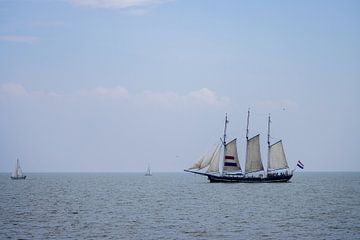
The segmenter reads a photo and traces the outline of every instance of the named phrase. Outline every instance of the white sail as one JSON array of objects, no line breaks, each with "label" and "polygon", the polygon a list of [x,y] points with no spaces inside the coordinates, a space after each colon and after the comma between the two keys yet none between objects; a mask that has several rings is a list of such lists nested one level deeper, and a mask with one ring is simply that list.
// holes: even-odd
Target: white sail
[{"label": "white sail", "polygon": [[147,176],[151,176],[152,175],[151,170],[150,164],[149,163],[145,174]]},{"label": "white sail", "polygon": [[215,153],[213,154],[211,159],[210,162],[209,168],[207,170],[208,174],[210,172],[219,172],[219,168],[220,152],[221,148],[219,144],[218,147],[216,149]]},{"label": "white sail", "polygon": [[194,169],[200,169],[201,167],[202,162],[205,160],[208,154],[206,154],[204,155],[189,168],[189,170]]},{"label": "white sail", "polygon": [[19,159],[17,159],[16,165],[14,170],[12,174],[12,177],[22,177],[23,175],[22,170],[19,163]]},{"label": "white sail", "polygon": [[217,145],[216,145],[215,149],[207,155],[207,157],[201,164],[201,169],[206,167],[213,161],[215,156],[219,150],[220,148],[220,144],[219,144]]},{"label": "white sail", "polygon": [[237,172],[241,171],[241,169],[238,157],[237,150],[236,139],[235,139],[226,144],[226,146],[224,156],[224,165],[223,170],[226,172]]},{"label": "white sail", "polygon": [[264,170],[263,165],[261,160],[260,145],[259,135],[256,136],[248,140],[247,141],[246,156],[245,171],[246,173],[260,171]]},{"label": "white sail", "polygon": [[272,170],[289,168],[286,158],[282,143],[282,141],[281,140],[276,143],[272,145],[269,147],[268,158],[268,170]]},{"label": "white sail", "polygon": [[13,177],[17,177],[17,167],[15,167],[15,168],[11,175]]},{"label": "white sail", "polygon": [[205,154],[189,168],[189,170],[194,169],[202,169],[208,166],[211,162],[214,156],[218,150],[218,149],[220,146],[220,144],[217,144],[213,150]]},{"label": "white sail", "polygon": [[17,170],[17,176],[21,177],[23,175],[21,167],[19,166]]}]

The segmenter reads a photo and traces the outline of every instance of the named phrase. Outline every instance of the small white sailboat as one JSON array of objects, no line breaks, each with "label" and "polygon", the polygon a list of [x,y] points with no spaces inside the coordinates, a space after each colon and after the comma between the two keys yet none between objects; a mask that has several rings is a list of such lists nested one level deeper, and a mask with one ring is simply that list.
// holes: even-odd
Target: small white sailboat
[{"label": "small white sailboat", "polygon": [[145,176],[152,176],[151,167],[150,169],[150,164],[148,164],[147,171],[146,169]]},{"label": "small white sailboat", "polygon": [[22,170],[19,163],[19,159],[17,159],[16,166],[11,176],[11,179],[15,180],[19,180],[27,178],[25,177],[27,176],[23,175]]}]

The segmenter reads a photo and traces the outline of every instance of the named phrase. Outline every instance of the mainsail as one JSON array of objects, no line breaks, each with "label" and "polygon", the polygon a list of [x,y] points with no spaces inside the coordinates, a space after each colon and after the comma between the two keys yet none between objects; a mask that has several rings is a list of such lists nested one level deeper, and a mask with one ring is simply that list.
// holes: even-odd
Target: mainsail
[{"label": "mainsail", "polygon": [[224,159],[224,165],[223,170],[227,172],[237,172],[241,171],[241,169],[238,157],[237,150],[236,139],[233,140],[226,144],[225,148]]},{"label": "mainsail", "polygon": [[268,170],[272,170],[283,169],[289,168],[286,158],[282,143],[282,141],[281,140],[276,143],[272,145],[269,146],[268,159]]},{"label": "mainsail", "polygon": [[246,155],[245,172],[248,173],[253,172],[260,171],[264,170],[263,165],[261,159],[260,147],[259,136],[261,135],[256,135],[256,136],[248,140],[247,141]]}]

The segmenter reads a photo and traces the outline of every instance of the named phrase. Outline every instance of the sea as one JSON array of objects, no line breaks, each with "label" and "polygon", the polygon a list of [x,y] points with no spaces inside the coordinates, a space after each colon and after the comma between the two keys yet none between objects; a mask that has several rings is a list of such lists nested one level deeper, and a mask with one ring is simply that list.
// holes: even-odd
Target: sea
[{"label": "sea", "polygon": [[155,173],[149,177],[141,173],[28,173],[27,180],[11,180],[8,174],[0,173],[0,239],[360,239],[360,172],[296,172],[290,183],[209,183],[206,177],[185,173]]}]

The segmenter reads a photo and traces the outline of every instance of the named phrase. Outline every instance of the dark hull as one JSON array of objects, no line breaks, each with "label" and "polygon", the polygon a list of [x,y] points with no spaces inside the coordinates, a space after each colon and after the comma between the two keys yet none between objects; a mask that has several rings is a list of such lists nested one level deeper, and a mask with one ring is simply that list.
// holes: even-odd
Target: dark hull
[{"label": "dark hull", "polygon": [[242,175],[226,175],[220,176],[206,173],[192,172],[194,171],[185,170],[186,172],[190,172],[196,174],[207,176],[211,184],[212,183],[262,183],[283,182],[287,182],[291,179],[293,175],[277,175],[265,177],[246,177]]},{"label": "dark hull", "polygon": [[11,175],[11,179],[14,180],[22,180],[26,178],[26,176],[16,177],[12,177]]},{"label": "dark hull", "polygon": [[292,175],[288,175],[267,177],[250,177],[230,176],[223,176],[207,175],[208,178],[211,183],[221,182],[236,183],[262,183],[281,182],[287,182],[291,179]]}]

